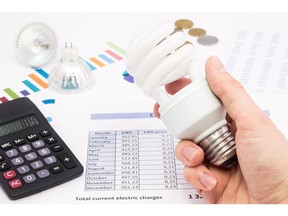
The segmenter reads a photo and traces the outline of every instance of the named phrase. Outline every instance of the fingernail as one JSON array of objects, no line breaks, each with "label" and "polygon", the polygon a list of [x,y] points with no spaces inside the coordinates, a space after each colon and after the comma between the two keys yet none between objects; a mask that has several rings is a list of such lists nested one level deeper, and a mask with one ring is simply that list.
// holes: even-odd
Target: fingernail
[{"label": "fingernail", "polygon": [[218,72],[223,73],[226,71],[223,64],[222,63],[219,59],[218,57],[214,56],[213,55],[212,62],[212,63],[214,67]]},{"label": "fingernail", "polygon": [[183,153],[186,159],[186,160],[191,161],[196,153],[196,149],[192,147],[186,147],[183,149]]},{"label": "fingernail", "polygon": [[217,179],[214,177],[206,173],[202,173],[200,176],[200,179],[199,179],[203,186],[204,186],[208,189],[212,189],[216,184],[217,183]]}]

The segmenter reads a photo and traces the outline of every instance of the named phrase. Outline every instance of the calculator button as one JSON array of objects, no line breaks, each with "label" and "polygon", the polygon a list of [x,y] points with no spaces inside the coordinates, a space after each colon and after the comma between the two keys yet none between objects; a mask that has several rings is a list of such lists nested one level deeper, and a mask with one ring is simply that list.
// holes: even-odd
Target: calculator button
[{"label": "calculator button", "polygon": [[11,142],[8,142],[1,144],[1,149],[6,150],[7,150],[13,147],[13,146]]},{"label": "calculator button", "polygon": [[43,167],[43,163],[40,161],[36,161],[30,164],[30,165],[34,170],[39,169]]},{"label": "calculator button", "polygon": [[19,146],[19,150],[23,153],[25,153],[31,151],[31,146],[27,144],[25,145],[24,145],[20,147]]},{"label": "calculator button", "polygon": [[43,130],[39,132],[40,136],[45,137],[46,137],[52,134],[51,133],[51,132],[47,130]]},{"label": "calculator button", "polygon": [[53,136],[46,138],[45,141],[47,144],[53,144],[57,142],[57,139],[54,137]]},{"label": "calculator button", "polygon": [[4,156],[0,154],[0,162],[6,159],[5,158]]},{"label": "calculator button", "polygon": [[17,146],[18,146],[22,145],[26,143],[25,139],[21,138],[17,138],[19,139],[16,139],[12,142]]},{"label": "calculator button", "polygon": [[37,180],[36,179],[36,178],[34,174],[30,174],[25,176],[24,175],[23,179],[27,184],[31,183]]},{"label": "calculator button", "polygon": [[14,166],[16,166],[20,165],[24,163],[24,161],[22,157],[18,157],[11,160],[11,161]]},{"label": "calculator button", "polygon": [[52,145],[51,150],[54,152],[59,152],[63,150],[64,149],[61,145],[57,144],[53,146]]},{"label": "calculator button", "polygon": [[73,168],[77,165],[76,164],[69,154],[65,152],[63,152],[57,155],[60,160],[67,169]]},{"label": "calculator button", "polygon": [[18,151],[16,149],[12,149],[7,151],[4,153],[8,156],[6,157],[12,158],[10,157],[14,157],[18,155]]},{"label": "calculator button", "polygon": [[31,152],[33,153],[29,153],[25,155],[26,160],[31,161],[37,158],[37,156],[35,152]]},{"label": "calculator button", "polygon": [[3,173],[4,178],[8,180],[9,179],[11,179],[15,177],[16,176],[16,172],[14,170],[10,170]]},{"label": "calculator button", "polygon": [[58,160],[53,156],[51,156],[44,159],[44,160],[47,165],[49,165],[54,163]]},{"label": "calculator button", "polygon": [[22,166],[21,166],[17,168],[18,173],[21,174],[28,173],[30,170],[30,168],[26,165]]},{"label": "calculator button", "polygon": [[50,168],[50,169],[53,174],[55,174],[59,173],[63,171],[63,169],[60,165],[56,165]]},{"label": "calculator button", "polygon": [[11,168],[10,164],[6,162],[1,162],[0,165],[0,171],[4,171],[9,169],[10,168]]},{"label": "calculator button", "polygon": [[22,183],[20,179],[15,179],[11,181],[10,180],[9,184],[12,189],[14,189],[18,188],[22,186]]},{"label": "calculator button", "polygon": [[37,172],[37,176],[40,178],[45,178],[49,176],[50,174],[48,170],[46,169],[42,169],[44,170],[41,170]]},{"label": "calculator button", "polygon": [[29,141],[34,141],[39,139],[38,135],[36,134],[31,134],[26,137]]},{"label": "calculator button", "polygon": [[36,148],[40,148],[44,146],[45,145],[43,141],[42,140],[38,140],[33,142],[32,143],[33,147]]},{"label": "calculator button", "polygon": [[42,148],[44,149],[40,149],[38,152],[40,156],[45,156],[50,154],[51,153],[49,149],[47,148]]}]

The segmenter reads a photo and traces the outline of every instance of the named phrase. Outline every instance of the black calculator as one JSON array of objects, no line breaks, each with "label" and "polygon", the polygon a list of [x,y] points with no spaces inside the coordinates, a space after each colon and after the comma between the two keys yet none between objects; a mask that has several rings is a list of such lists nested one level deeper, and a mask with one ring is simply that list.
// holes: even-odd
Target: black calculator
[{"label": "black calculator", "polygon": [[83,173],[83,167],[75,156],[60,137],[51,126],[43,115],[33,102],[28,97],[24,97],[0,104],[0,184],[10,199],[14,200],[28,196],[68,181],[79,176]]}]

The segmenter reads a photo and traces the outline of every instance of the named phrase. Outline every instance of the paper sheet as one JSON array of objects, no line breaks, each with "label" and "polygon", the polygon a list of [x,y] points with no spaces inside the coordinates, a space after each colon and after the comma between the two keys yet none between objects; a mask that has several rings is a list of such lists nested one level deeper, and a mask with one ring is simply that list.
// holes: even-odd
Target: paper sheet
[{"label": "paper sheet", "polygon": [[288,35],[277,32],[264,32],[260,30],[251,32],[244,30],[242,30],[237,33],[227,61],[225,65],[227,70],[245,86],[249,91],[253,91],[257,93],[269,93],[273,92],[280,93],[288,92]]}]

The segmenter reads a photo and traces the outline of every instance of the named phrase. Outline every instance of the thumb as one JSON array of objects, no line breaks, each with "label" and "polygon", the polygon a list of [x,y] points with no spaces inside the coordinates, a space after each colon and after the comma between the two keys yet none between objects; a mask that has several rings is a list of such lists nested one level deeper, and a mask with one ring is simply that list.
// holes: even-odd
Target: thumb
[{"label": "thumb", "polygon": [[226,71],[223,65],[220,61],[216,56],[211,56],[207,61],[205,66],[206,76],[207,81],[211,89],[214,93],[223,103],[228,113],[233,120],[237,122],[238,120],[245,119],[254,119],[250,117],[255,117],[260,114],[264,114],[247,93],[242,85],[228,73]]}]

